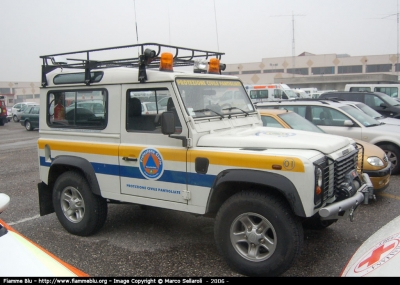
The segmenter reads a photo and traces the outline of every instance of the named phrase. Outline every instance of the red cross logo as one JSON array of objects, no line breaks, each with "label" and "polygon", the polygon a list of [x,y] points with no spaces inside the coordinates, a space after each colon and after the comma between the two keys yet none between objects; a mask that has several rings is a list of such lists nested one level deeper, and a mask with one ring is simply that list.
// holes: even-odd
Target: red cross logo
[{"label": "red cross logo", "polygon": [[386,245],[382,245],[374,250],[373,251],[371,255],[366,259],[361,262],[360,263],[358,267],[359,268],[368,263],[367,267],[375,263],[380,260],[381,255],[395,247],[395,244],[393,243],[386,247],[384,246]]}]

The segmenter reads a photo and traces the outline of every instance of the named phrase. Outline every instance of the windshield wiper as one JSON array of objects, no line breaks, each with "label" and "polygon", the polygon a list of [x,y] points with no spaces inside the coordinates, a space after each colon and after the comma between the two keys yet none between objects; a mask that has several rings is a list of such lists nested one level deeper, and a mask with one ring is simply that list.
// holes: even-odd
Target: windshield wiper
[{"label": "windshield wiper", "polygon": [[[249,113],[237,107],[227,107],[229,108],[225,108],[221,110],[227,110],[231,111],[233,109],[237,109],[241,111],[247,115],[244,116],[249,116]],[[232,118],[231,117],[230,113],[228,118]]]},{"label": "windshield wiper", "polygon": [[203,112],[210,111],[218,115],[220,118],[221,119],[225,118],[224,115],[217,112],[211,109],[206,108],[204,109],[195,110],[192,112]]}]

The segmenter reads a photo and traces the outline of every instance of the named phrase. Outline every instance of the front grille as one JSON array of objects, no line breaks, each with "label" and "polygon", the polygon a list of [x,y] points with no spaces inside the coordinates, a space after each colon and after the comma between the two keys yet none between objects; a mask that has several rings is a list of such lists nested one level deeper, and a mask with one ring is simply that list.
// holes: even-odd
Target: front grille
[{"label": "front grille", "polygon": [[316,165],[322,169],[323,173],[323,187],[322,199],[321,203],[334,196],[338,191],[340,185],[345,181],[345,177],[350,171],[354,169],[358,169],[357,166],[359,157],[359,153],[363,153],[363,148],[356,148],[355,150],[342,156],[335,161],[327,157],[322,158],[315,162]]}]

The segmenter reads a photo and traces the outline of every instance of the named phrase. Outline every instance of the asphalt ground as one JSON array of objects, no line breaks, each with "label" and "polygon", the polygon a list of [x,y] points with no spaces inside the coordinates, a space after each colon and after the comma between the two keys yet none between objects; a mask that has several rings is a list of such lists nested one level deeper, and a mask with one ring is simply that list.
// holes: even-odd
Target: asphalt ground
[{"label": "asphalt ground", "polygon": [[[243,276],[231,270],[226,264],[217,251],[213,235],[214,219],[199,217],[186,213],[157,208],[142,209],[139,205],[121,204],[111,204],[108,208],[108,218],[103,228],[95,235],[88,237],[79,237],[67,233],[57,220],[55,213],[41,217],[39,215],[37,185],[40,181],[36,141],[39,136],[38,130],[28,131],[18,123],[10,122],[0,128],[0,191],[8,194],[11,198],[10,204],[0,217],[21,233],[58,257],[94,277],[238,277]],[[338,277],[351,256],[368,237],[392,219],[400,215],[400,176],[392,176],[389,187],[377,195],[377,200],[361,205],[356,209],[354,221],[342,220],[322,231],[305,230],[304,246],[301,256],[296,262],[282,277]]]}]

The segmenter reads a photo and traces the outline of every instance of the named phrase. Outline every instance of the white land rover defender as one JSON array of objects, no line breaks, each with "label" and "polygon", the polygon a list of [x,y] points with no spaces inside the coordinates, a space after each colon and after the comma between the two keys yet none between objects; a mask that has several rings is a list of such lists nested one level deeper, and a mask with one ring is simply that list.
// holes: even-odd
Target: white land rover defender
[{"label": "white land rover defender", "polygon": [[[250,276],[277,276],[289,269],[302,250],[304,225],[322,229],[343,218],[353,218],[353,211],[370,196],[372,185],[367,175],[357,172],[358,149],[353,141],[343,137],[292,130],[263,127],[262,121],[238,77],[220,75],[224,65],[219,63],[223,53],[152,43],[147,43],[42,56],[42,76],[40,126],[38,149],[41,182],[38,186],[41,216],[55,212],[64,229],[75,235],[88,236],[100,230],[106,220],[108,203],[121,202],[165,208],[197,214],[215,218],[215,242],[220,252],[230,266],[239,273]],[[194,65],[194,72],[178,71],[179,67]],[[122,54],[117,58],[109,59],[110,54]]]}]

